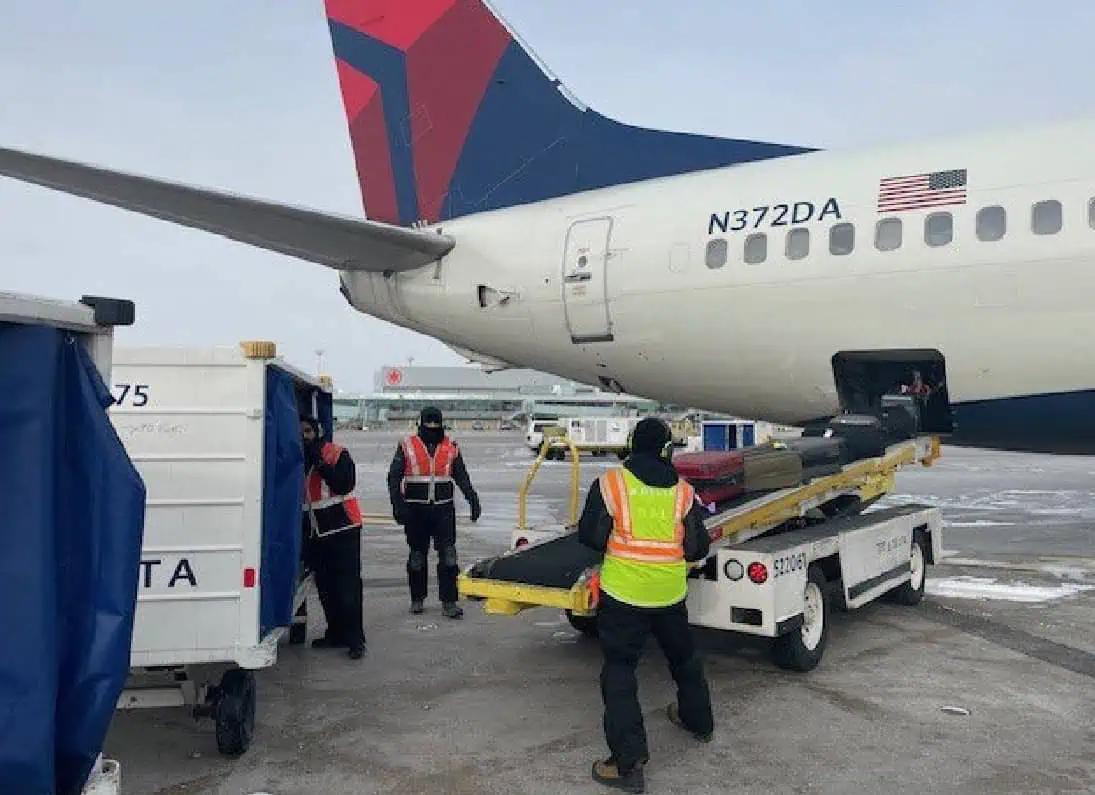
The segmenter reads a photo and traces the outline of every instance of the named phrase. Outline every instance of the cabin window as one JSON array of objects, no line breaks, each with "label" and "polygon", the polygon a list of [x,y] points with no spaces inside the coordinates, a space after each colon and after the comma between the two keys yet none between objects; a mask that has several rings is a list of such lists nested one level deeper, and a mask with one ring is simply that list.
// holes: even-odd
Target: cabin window
[{"label": "cabin window", "polygon": [[1095,197],[1089,201],[1088,208],[1088,216],[1089,226],[1095,229]]},{"label": "cabin window", "polygon": [[1062,228],[1062,204],[1056,200],[1047,200],[1034,204],[1032,211],[1032,231],[1038,235],[1049,235],[1058,233]]},{"label": "cabin window", "polygon": [[841,223],[833,226],[830,230],[829,249],[831,254],[840,256],[852,253],[854,246],[855,232],[854,225],[850,223]]},{"label": "cabin window", "polygon": [[953,215],[947,211],[929,215],[925,220],[925,242],[932,247],[939,247],[947,245],[953,240]]},{"label": "cabin window", "polygon": [[901,218],[886,218],[879,221],[876,226],[875,246],[880,251],[892,251],[898,249],[902,245],[903,225]]},{"label": "cabin window", "polygon": [[810,234],[808,229],[804,228],[799,228],[788,231],[786,239],[786,255],[789,260],[801,260],[808,256],[810,244]]},{"label": "cabin window", "polygon": [[728,242],[724,239],[719,238],[710,240],[707,245],[705,259],[707,268],[712,269],[717,269],[721,268],[726,264],[728,257]]},{"label": "cabin window", "polygon": [[1006,232],[1006,210],[1000,206],[989,206],[981,209],[976,215],[976,233],[979,240],[986,242],[995,242],[1003,238]]},{"label": "cabin window", "polygon": [[747,264],[759,264],[765,262],[767,258],[767,235],[763,233],[750,234],[746,239],[744,247],[744,259]]}]

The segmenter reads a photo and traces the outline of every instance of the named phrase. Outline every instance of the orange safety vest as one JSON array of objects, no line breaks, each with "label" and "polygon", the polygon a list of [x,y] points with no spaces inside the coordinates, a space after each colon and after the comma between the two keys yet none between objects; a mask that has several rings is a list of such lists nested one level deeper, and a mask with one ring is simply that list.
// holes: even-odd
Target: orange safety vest
[{"label": "orange safety vest", "polygon": [[453,465],[459,453],[459,447],[446,436],[439,443],[431,458],[427,446],[419,436],[412,435],[405,438],[402,443],[404,462],[403,493],[406,502],[420,504],[445,504],[453,502]]},{"label": "orange safety vest", "polygon": [[[357,499],[352,494],[340,495],[333,493],[318,471],[314,469],[308,473],[305,484],[306,494],[304,509],[308,514],[313,536],[322,537],[361,525],[363,521],[361,510]],[[342,446],[329,442],[322,447],[321,457],[327,466],[335,466],[344,450]]]}]

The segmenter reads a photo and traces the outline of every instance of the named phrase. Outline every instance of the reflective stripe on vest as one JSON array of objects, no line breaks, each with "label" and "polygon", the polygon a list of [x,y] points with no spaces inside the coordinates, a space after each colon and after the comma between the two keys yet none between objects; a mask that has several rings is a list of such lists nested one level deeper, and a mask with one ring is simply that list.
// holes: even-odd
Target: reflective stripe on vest
[{"label": "reflective stripe on vest", "polygon": [[[459,452],[457,445],[446,436],[439,443],[431,458],[426,445],[419,436],[413,435],[405,438],[402,443],[404,462],[403,490],[406,502],[422,504],[444,504],[453,502],[453,482],[452,471],[455,460]],[[447,494],[438,498],[437,485],[448,485]],[[425,494],[419,489],[408,489],[407,486],[425,486]]]},{"label": "reflective stripe on vest", "polygon": [[[313,535],[321,537],[362,525],[363,518],[358,501],[352,494],[344,495],[334,494],[318,471],[313,470],[306,477],[306,493],[303,508],[308,515]],[[326,465],[334,467],[345,449],[335,443],[325,443],[321,451],[321,457]]]},{"label": "reflective stripe on vest", "polygon": [[672,540],[663,540],[649,537],[650,531],[662,533],[660,528],[640,528],[638,537],[632,517],[632,499],[624,470],[619,469],[608,472],[601,479],[601,491],[606,507],[614,519],[614,526],[607,545],[607,554],[620,558],[650,563],[676,563],[684,560],[684,519],[691,507],[694,497],[694,491],[690,485],[681,480],[675,487]]}]

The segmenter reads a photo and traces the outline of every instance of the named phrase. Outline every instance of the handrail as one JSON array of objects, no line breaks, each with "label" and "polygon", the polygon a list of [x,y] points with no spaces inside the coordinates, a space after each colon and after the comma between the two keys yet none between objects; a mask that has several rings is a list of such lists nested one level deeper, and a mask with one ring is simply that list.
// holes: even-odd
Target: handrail
[{"label": "handrail", "polygon": [[[539,470],[551,449],[559,444],[559,440],[545,439],[542,444],[538,454],[525,478],[518,495],[518,507],[517,530],[529,530],[527,523],[527,498],[533,482]],[[577,445],[570,439],[566,437],[565,442],[570,452],[572,461],[570,491],[570,520],[567,526],[571,527],[576,525],[578,520],[578,507],[580,492],[580,455]]]}]

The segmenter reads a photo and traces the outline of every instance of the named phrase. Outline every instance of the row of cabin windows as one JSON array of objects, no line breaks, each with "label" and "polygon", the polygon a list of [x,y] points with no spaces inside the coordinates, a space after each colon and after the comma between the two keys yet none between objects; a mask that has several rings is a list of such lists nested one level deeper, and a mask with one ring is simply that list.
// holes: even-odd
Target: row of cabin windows
[{"label": "row of cabin windows", "polygon": [[[1007,229],[1007,211],[1001,206],[988,206],[979,210],[976,216],[976,239],[985,242],[997,242],[1005,236]],[[1063,229],[1062,204],[1056,200],[1045,200],[1033,205],[1031,213],[1031,231],[1037,235],[1054,235]],[[954,218],[951,212],[937,212],[926,216],[924,223],[924,240],[929,247],[941,247],[950,244],[954,238]],[[904,225],[902,218],[888,217],[878,221],[875,228],[875,249],[885,252],[897,250],[902,246]],[[855,247],[855,225],[845,222],[836,224],[829,229],[829,253],[836,256],[850,255]],[[805,259],[810,253],[810,229],[803,227],[788,230],[785,240],[785,257],[793,261]],[[743,256],[746,264],[759,264],[768,260],[768,235],[764,233],[752,233],[745,238]],[[728,240],[721,238],[709,240],[706,251],[706,266],[711,269],[722,268],[728,262]],[[1090,227],[1095,228],[1095,197],[1088,204],[1088,219]]]}]

